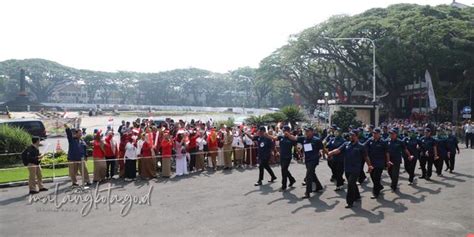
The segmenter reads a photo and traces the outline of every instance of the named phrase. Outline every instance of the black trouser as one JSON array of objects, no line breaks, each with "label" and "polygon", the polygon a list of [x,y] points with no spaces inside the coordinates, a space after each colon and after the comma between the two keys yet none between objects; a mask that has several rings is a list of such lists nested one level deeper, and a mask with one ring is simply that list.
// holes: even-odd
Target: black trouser
[{"label": "black trouser", "polygon": [[434,162],[434,157],[432,156],[421,156],[420,159],[420,164],[422,171],[422,177],[429,178],[431,177],[432,173],[432,169]]},{"label": "black trouser", "polygon": [[404,166],[406,171],[409,175],[409,182],[413,182],[414,180],[415,174],[415,170],[417,159],[415,156],[412,160],[407,159],[409,158],[408,157],[404,157]]},{"label": "black trouser", "polygon": [[284,190],[287,186],[287,181],[289,180],[290,183],[294,183],[295,181],[295,179],[291,174],[289,170],[289,168],[291,161],[291,157],[289,158],[281,158],[280,162],[281,166],[282,180],[282,187]]},{"label": "black trouser", "polygon": [[333,159],[333,164],[335,172],[336,186],[339,187],[343,185],[344,181],[343,177],[344,171],[344,164],[342,160],[340,161],[338,160],[334,161]]},{"label": "black trouser", "polygon": [[107,157],[106,158],[106,178],[113,178],[113,177],[115,174],[115,156],[109,156]]},{"label": "black trouser", "polygon": [[466,133],[465,136],[465,140],[466,148],[469,148],[470,145],[472,149],[474,146],[473,147],[474,141],[472,140],[474,140],[472,135],[474,134],[472,133]]},{"label": "black trouser", "polygon": [[306,163],[306,175],[305,179],[306,185],[306,194],[310,194],[312,191],[312,184],[315,183],[316,185],[316,190],[318,190],[322,189],[322,186],[320,182],[317,177],[315,169],[316,169],[317,164],[313,163]]},{"label": "black trouser", "polygon": [[374,167],[374,168],[370,174],[370,176],[372,180],[374,186],[373,187],[373,192],[372,192],[374,196],[378,196],[383,187],[381,183],[381,176],[384,168],[382,167],[383,168]]},{"label": "black trouser", "polygon": [[447,155],[442,155],[444,156],[439,156],[439,159],[434,161],[434,164],[436,169],[436,173],[439,175],[443,174],[442,173],[443,165],[444,160],[447,159]]},{"label": "black trouser", "polygon": [[365,181],[367,177],[364,171],[364,168],[365,160],[361,160],[361,167],[358,180],[361,184]]},{"label": "black trouser", "polygon": [[195,167],[196,161],[196,152],[198,152],[198,149],[197,148],[193,148],[191,149],[190,150],[190,156],[189,171],[193,171]]},{"label": "black trouser", "polygon": [[336,170],[335,163],[334,159],[328,159],[327,162],[329,168],[330,168],[332,176],[331,174],[331,180],[336,179]]},{"label": "black trouser", "polygon": [[125,160],[125,178],[129,178],[132,179],[136,178],[136,160],[132,160],[129,159]]},{"label": "black trouser", "polygon": [[399,176],[400,164],[399,162],[393,162],[393,164],[388,168],[388,172],[391,179],[391,187],[392,189],[396,189],[397,188]]},{"label": "black trouser", "polygon": [[270,166],[269,165],[269,159],[261,159],[259,165],[259,177],[258,182],[261,182],[263,180],[264,174],[264,168],[269,173],[272,179],[276,178],[276,177],[273,172]]},{"label": "black trouser", "polygon": [[454,170],[455,162],[456,152],[454,151],[450,153],[450,156],[448,161],[447,159],[447,164],[451,172],[452,171]]},{"label": "black trouser", "polygon": [[346,178],[348,182],[347,191],[346,201],[348,205],[353,205],[354,201],[358,199],[360,199],[360,195],[359,190],[357,184],[358,179],[360,174],[358,173],[360,172],[355,172],[351,173],[346,171],[345,174]]}]

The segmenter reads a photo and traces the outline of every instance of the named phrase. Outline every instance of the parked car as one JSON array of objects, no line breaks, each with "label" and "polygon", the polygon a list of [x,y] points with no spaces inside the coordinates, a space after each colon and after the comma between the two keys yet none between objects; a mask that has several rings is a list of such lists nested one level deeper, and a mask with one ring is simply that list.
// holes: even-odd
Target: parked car
[{"label": "parked car", "polygon": [[39,137],[43,140],[47,138],[46,131],[45,127],[42,121],[37,119],[14,119],[10,120],[0,120],[0,125],[1,125],[5,124],[9,126],[21,128],[33,136],[35,136]]}]

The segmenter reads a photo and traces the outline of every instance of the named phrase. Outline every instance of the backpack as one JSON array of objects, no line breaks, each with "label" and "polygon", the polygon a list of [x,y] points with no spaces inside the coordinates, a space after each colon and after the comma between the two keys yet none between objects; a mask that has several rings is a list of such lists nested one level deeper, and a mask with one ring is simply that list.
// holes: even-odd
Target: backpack
[{"label": "backpack", "polygon": [[28,166],[29,160],[29,156],[30,152],[29,151],[29,147],[25,149],[21,154],[22,161],[24,165],[24,166]]}]

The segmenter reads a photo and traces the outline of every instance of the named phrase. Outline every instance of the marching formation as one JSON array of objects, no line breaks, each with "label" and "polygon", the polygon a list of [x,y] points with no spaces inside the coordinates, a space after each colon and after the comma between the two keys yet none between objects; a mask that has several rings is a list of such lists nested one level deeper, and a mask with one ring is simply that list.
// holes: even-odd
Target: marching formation
[{"label": "marching formation", "polygon": [[[104,132],[100,130],[94,131],[94,140],[87,144],[83,139],[83,130],[64,125],[69,143],[68,156],[69,174],[73,186],[78,186],[76,175],[81,174],[86,185],[91,185],[88,173],[86,162],[88,156],[92,156],[94,161],[93,182],[104,182],[117,176],[127,181],[135,181],[138,175],[141,179],[170,178],[174,169],[176,177],[195,172],[250,168],[259,166],[259,175],[255,186],[262,185],[265,169],[270,176],[269,182],[275,182],[277,178],[270,165],[279,164],[281,168],[281,192],[295,185],[296,179],[291,173],[289,167],[293,160],[299,163],[304,163],[307,171],[302,184],[306,187],[303,198],[310,198],[310,193],[323,191],[323,186],[315,172],[321,160],[326,160],[331,172],[331,180],[336,186],[335,192],[344,190],[344,183],[347,182],[347,208],[353,207],[354,203],[361,198],[357,183],[361,184],[367,181],[366,170],[372,181],[372,199],[376,199],[384,188],[381,181],[382,174],[386,169],[391,180],[390,188],[393,192],[397,191],[401,165],[403,164],[408,177],[409,186],[416,181],[417,162],[421,171],[419,178],[430,180],[434,169],[437,176],[442,176],[444,164],[447,171],[453,172],[455,166],[456,154],[460,152],[454,126],[448,123],[441,124],[437,127],[431,124],[420,126],[414,124],[392,123],[379,127],[351,128],[344,132],[335,125],[321,131],[311,127],[293,129],[289,126],[279,124],[265,127],[243,125],[228,127],[222,124],[218,128],[210,121],[174,121],[170,119],[163,121],[155,121],[148,119],[138,119],[132,123],[123,121],[115,137],[115,131],[109,126]],[[40,169],[34,168],[39,166],[37,149],[39,140],[35,139],[34,144],[30,149],[33,156],[30,169],[30,194],[35,194],[36,183],[41,191],[47,190],[42,186]],[[92,154],[88,154],[87,146],[92,146]]]}]

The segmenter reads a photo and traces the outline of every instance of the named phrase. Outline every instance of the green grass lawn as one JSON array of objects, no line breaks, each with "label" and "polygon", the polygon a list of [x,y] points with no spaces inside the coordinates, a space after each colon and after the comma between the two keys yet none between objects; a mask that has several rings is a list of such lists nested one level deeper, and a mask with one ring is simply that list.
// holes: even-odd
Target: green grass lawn
[{"label": "green grass lawn", "polygon": [[[27,168],[26,166],[22,166],[15,169],[1,170],[0,171],[0,183],[5,183],[21,181],[28,180],[29,173]],[[69,174],[68,170],[68,166],[64,168],[60,168],[54,170],[55,177],[66,176]],[[49,178],[53,177],[53,169],[42,167],[42,173],[43,179]],[[94,168],[92,159],[87,160],[87,166],[89,174],[93,174],[93,168]]]}]

